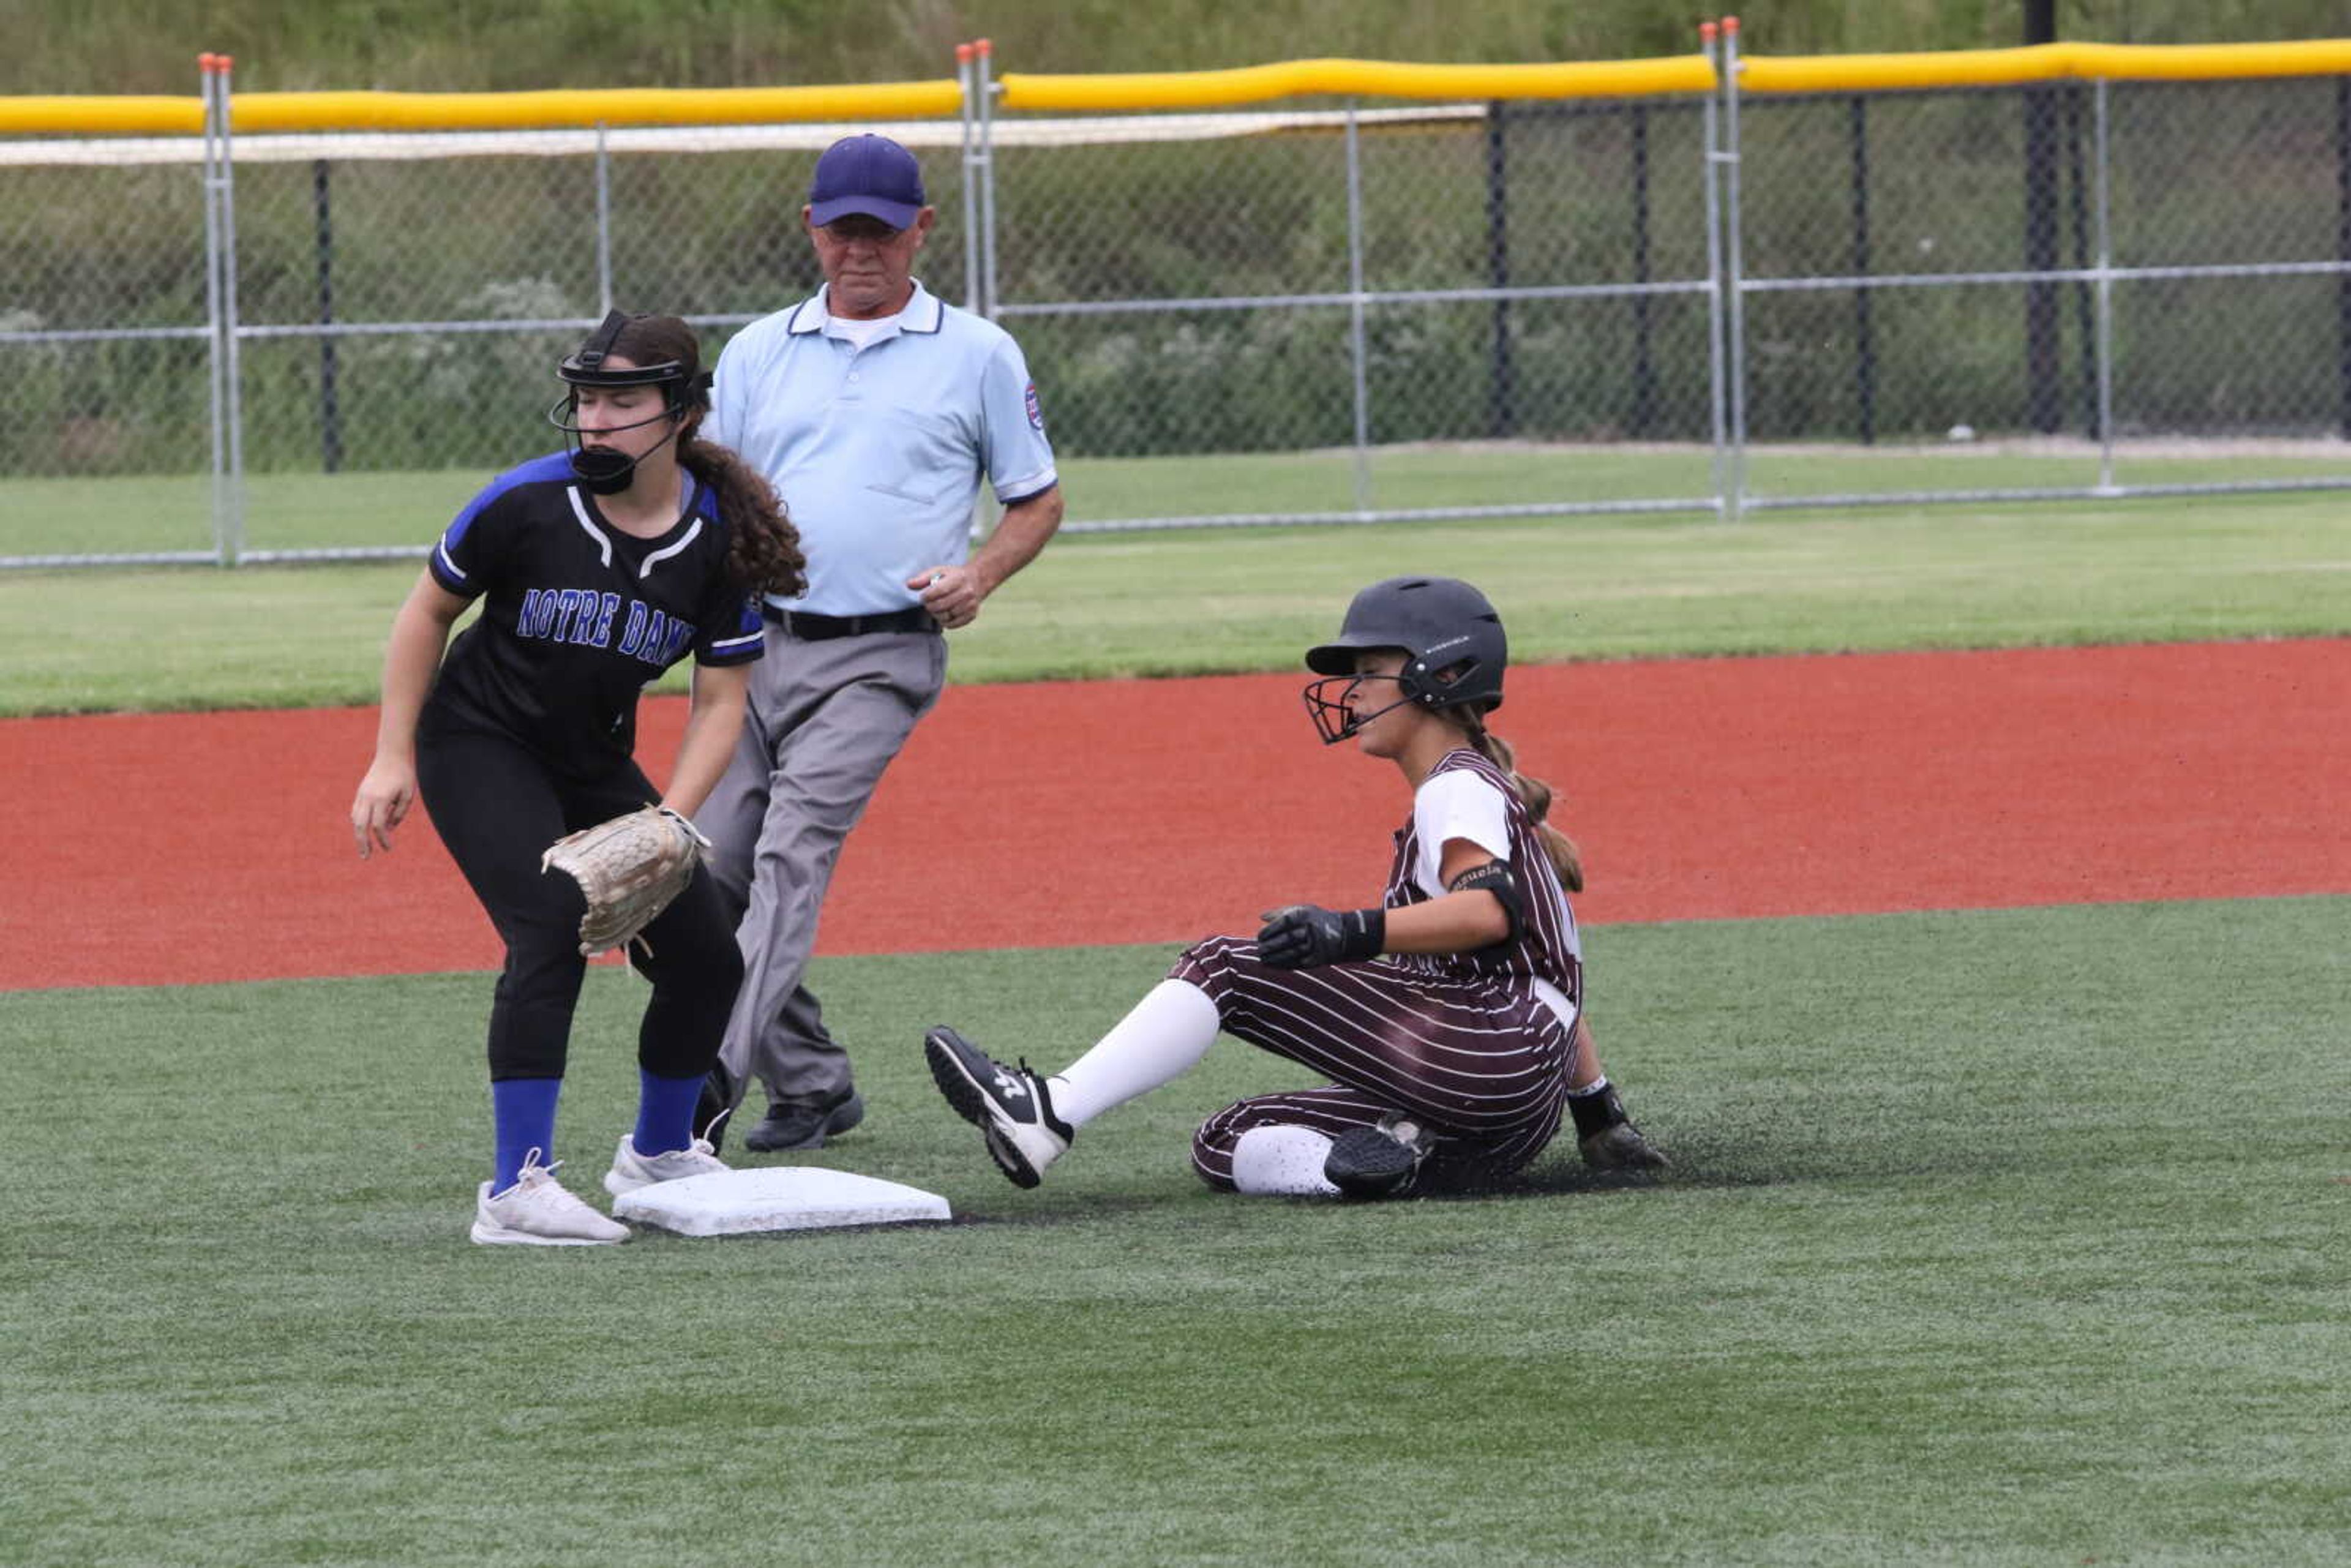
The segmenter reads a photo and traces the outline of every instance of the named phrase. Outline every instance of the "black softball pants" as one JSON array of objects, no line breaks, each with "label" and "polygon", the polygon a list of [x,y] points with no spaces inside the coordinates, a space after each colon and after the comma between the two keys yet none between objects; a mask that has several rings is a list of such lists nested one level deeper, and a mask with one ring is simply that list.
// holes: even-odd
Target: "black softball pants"
[{"label": "black softball pants", "polygon": [[[487,1041],[491,1080],[561,1077],[565,1070],[570,1025],[587,964],[577,949],[584,897],[569,874],[539,868],[545,849],[564,835],[656,801],[660,793],[632,761],[587,781],[559,776],[525,746],[506,736],[428,723],[419,729],[416,763],[425,811],[506,944],[506,962],[496,984]],[[714,1063],[743,970],[738,947],[716,888],[706,867],[630,948],[630,961],[653,985],[639,1033],[638,1062],[646,1071],[669,1079],[700,1076]]]}]

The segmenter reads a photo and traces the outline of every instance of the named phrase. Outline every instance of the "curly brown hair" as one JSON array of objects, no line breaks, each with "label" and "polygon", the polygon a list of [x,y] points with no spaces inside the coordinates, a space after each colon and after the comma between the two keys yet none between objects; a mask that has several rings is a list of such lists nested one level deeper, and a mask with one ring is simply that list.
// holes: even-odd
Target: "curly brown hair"
[{"label": "curly brown hair", "polygon": [[696,432],[710,410],[708,389],[702,384],[698,339],[684,320],[674,316],[647,314],[630,317],[610,350],[642,366],[674,361],[684,368],[686,384],[678,402],[682,409],[677,458],[688,473],[711,487],[717,499],[719,519],[729,535],[728,568],[747,593],[792,598],[806,591],[806,562],[798,534],[782,502],[767,478],[728,448],[698,438]]},{"label": "curly brown hair", "polygon": [[680,462],[691,474],[711,486],[717,497],[720,518],[729,530],[729,568],[747,593],[795,598],[807,591],[806,562],[796,528],[789,519],[782,501],[766,478],[729,448],[694,437],[701,415],[693,415],[680,437]]}]

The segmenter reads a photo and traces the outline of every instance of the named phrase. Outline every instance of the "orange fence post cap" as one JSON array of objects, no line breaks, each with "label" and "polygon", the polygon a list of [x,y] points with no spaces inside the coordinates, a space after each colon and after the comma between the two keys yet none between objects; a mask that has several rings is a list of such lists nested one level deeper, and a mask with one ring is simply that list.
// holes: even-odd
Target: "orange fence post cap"
[{"label": "orange fence post cap", "polygon": [[1704,21],[1699,24],[1698,32],[1702,40],[1710,42],[1717,37],[1718,26],[1714,21]]},{"label": "orange fence post cap", "polygon": [[992,56],[992,40],[984,37],[976,41],[974,47],[980,56]]},{"label": "orange fence post cap", "polygon": [[1721,25],[1723,32],[1728,35],[1736,35],[1740,30],[1740,19],[1735,16],[1723,17]]},{"label": "orange fence post cap", "polygon": [[954,49],[957,62],[968,62],[975,53],[974,47],[968,43],[958,43]]}]

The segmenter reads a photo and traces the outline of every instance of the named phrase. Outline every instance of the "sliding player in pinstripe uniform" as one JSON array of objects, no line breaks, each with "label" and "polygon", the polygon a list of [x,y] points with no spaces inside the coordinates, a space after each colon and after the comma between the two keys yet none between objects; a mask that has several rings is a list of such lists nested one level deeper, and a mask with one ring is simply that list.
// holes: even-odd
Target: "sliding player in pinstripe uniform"
[{"label": "sliding player in pinstripe uniform", "polygon": [[1552,792],[1514,771],[1509,747],[1485,728],[1485,715],[1499,705],[1508,651],[1499,617],[1477,589],[1447,578],[1397,578],[1357,594],[1338,639],[1310,651],[1307,702],[1327,743],[1354,737],[1364,754],[1395,761],[1414,792],[1381,906],[1343,913],[1296,904],[1271,913],[1255,940],[1215,936],[1187,948],[1167,977],[1086,1055],[1051,1078],[992,1061],[951,1028],[931,1030],[925,1045],[935,1081],[956,1111],[982,1128],[990,1155],[1015,1183],[1030,1187],[1092,1116],[1168,1082],[1199,1061],[1220,1030],[1320,1071],[1329,1085],[1244,1100],[1213,1115],[1194,1136],[1193,1166],[1211,1186],[1247,1193],[1383,1195],[1494,1180],[1524,1167],[1572,1117],[1587,1163],[1603,1169],[1658,1168],[1667,1163],[1630,1122],[1600,1068],[1583,1015],[1583,956],[1568,893],[1583,886],[1575,846],[1542,821]]}]

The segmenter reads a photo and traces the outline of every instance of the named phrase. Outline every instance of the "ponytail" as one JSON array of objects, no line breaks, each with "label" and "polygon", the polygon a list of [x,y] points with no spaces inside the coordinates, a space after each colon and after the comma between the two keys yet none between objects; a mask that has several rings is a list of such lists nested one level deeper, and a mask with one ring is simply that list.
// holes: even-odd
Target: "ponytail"
[{"label": "ponytail", "polygon": [[806,591],[805,558],[781,500],[765,477],[728,448],[698,438],[698,418],[685,425],[679,437],[679,461],[688,473],[710,486],[716,496],[719,518],[729,533],[728,569],[749,595],[791,598]]},{"label": "ponytail", "polygon": [[1510,744],[1486,728],[1481,716],[1466,707],[1458,710],[1466,721],[1468,737],[1476,751],[1506,773],[1523,804],[1547,855],[1565,887],[1572,893],[1582,893],[1585,884],[1580,849],[1570,837],[1545,821],[1555,796],[1552,787],[1542,780],[1523,775],[1516,769],[1513,750]]}]

